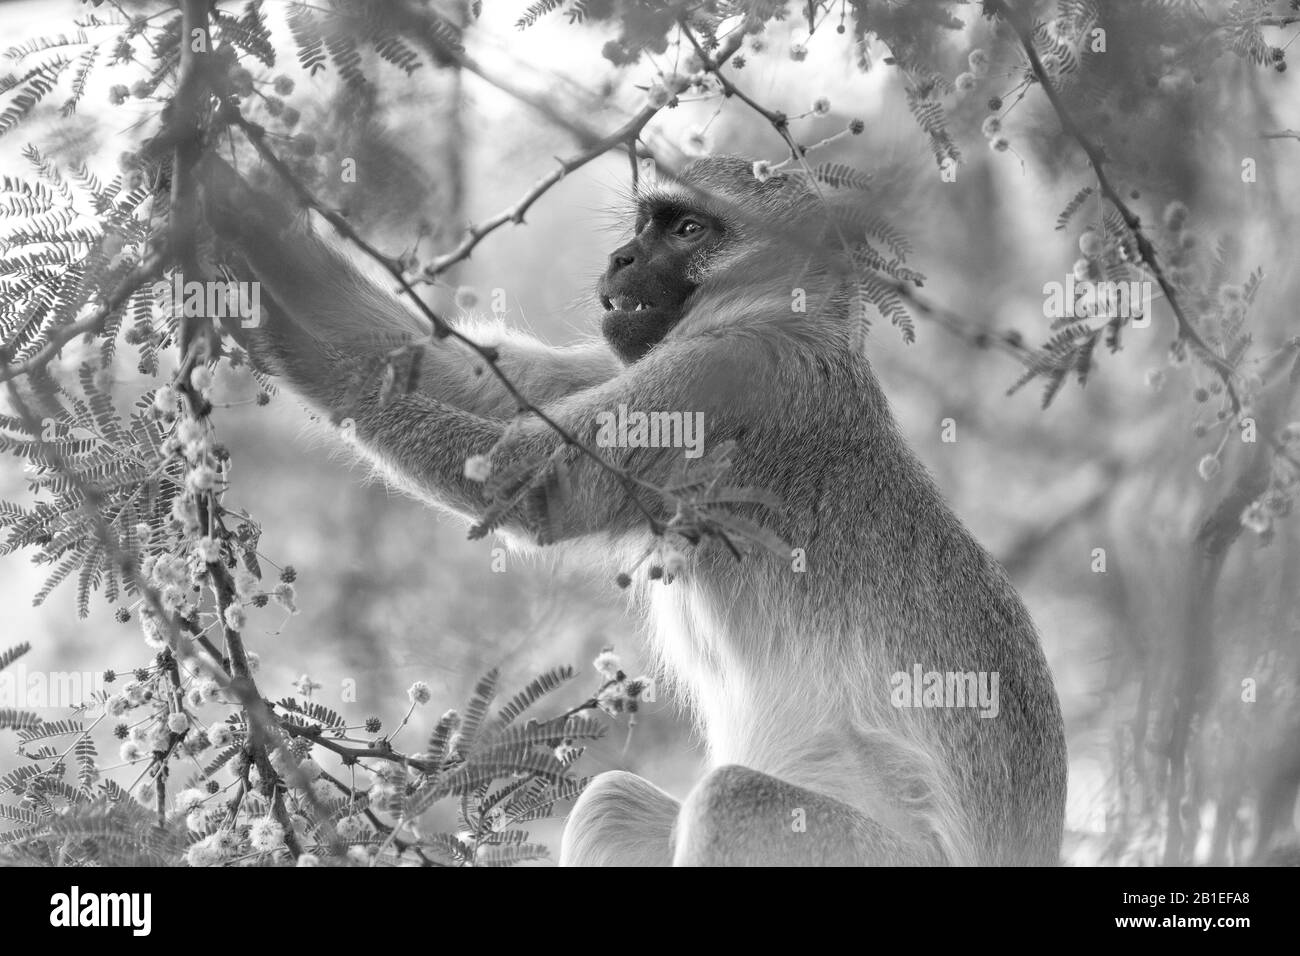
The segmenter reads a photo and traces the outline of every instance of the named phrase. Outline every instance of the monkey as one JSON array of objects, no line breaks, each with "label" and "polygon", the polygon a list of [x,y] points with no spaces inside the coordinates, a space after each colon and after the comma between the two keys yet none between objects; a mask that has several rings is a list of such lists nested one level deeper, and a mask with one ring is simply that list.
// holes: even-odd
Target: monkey
[{"label": "monkey", "polygon": [[[555,348],[500,324],[465,327],[531,402],[572,437],[591,443],[599,414],[619,409],[703,412],[709,444],[730,447],[730,482],[771,492],[782,507],[752,506],[791,553],[759,549],[742,556],[711,536],[683,543],[671,584],[638,570],[628,590],[672,694],[684,705],[707,748],[708,769],[681,800],[623,770],[600,773],[574,803],[561,838],[560,865],[698,866],[833,865],[1056,865],[1065,821],[1066,751],[1061,711],[1037,630],[1008,577],[957,518],[901,433],[865,352],[835,234],[845,228],[806,177],[793,170],[758,178],[751,160],[711,156],[636,192],[631,239],[611,253],[597,291],[602,335],[581,345]],[[436,508],[473,522],[500,498],[502,486],[467,476],[466,460],[483,457],[511,494],[494,528],[521,546],[562,547],[617,568],[661,544],[668,505],[640,485],[632,488],[534,415],[518,415],[518,401],[463,348],[435,335],[389,290],[368,278],[277,199],[252,190],[222,160],[203,170],[206,219],[262,285],[269,318],[247,334],[249,352],[320,413],[353,419],[356,442],[391,480]],[[997,715],[962,706],[905,706],[903,683],[921,670],[996,677]],[[356,363],[423,335],[416,388],[384,400],[381,383],[355,374]],[[599,448],[609,463],[661,488],[682,474],[681,448]],[[563,465],[567,493],[551,494],[549,478]],[[791,308],[796,290],[808,306]]]}]

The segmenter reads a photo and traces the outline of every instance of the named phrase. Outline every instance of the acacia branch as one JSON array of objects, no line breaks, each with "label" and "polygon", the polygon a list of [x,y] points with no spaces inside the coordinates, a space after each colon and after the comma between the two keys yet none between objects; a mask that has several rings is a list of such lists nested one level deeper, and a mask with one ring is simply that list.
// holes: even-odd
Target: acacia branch
[{"label": "acacia branch", "polygon": [[100,307],[85,317],[52,330],[46,344],[26,359],[0,368],[0,384],[40,369],[60,353],[66,344],[81,335],[92,335],[100,331],[111,315],[123,306],[135,291],[144,285],[161,278],[168,255],[164,248],[150,253],[119,282]]},{"label": "acacia branch", "polygon": [[[436,258],[424,271],[425,279],[435,279],[454,265],[469,258],[477,245],[487,236],[507,223],[522,224],[526,213],[540,197],[567,175],[609,151],[636,142],[647,125],[663,107],[647,106],[618,128],[605,136],[594,139],[585,150],[566,159],[559,160],[559,167],[541,179],[515,203],[480,224],[471,226],[461,243],[451,251]],[[715,62],[718,66],[726,62],[739,49],[742,37],[736,36],[728,40]],[[681,90],[672,90],[674,95]]]},{"label": "acacia branch", "polygon": [[1034,76],[1042,87],[1066,134],[1077,142],[1092,167],[1102,193],[1120,214],[1136,243],[1139,259],[1149,267],[1173,312],[1180,337],[1188,342],[1221,379],[1234,412],[1240,411],[1241,403],[1232,380],[1234,369],[1205,342],[1185,312],[1175,289],[1160,265],[1154,244],[1143,229],[1140,218],[1129,206],[1112,183],[1106,170],[1108,159],[1103,149],[1091,140],[1073,118],[1039,57],[1031,28],[1025,17],[1004,0],[988,0],[991,9],[1001,14],[1015,32],[1028,59]]},{"label": "acacia branch", "polygon": [[800,160],[806,149],[795,142],[790,133],[787,114],[768,109],[738,88],[720,69],[739,45],[741,37],[735,36],[729,41],[723,55],[716,58],[711,56],[691,30],[684,18],[677,23],[682,33],[690,42],[701,62],[705,71],[713,75],[718,81],[725,97],[733,97],[740,100],[765,119],[785,141],[793,159]]}]

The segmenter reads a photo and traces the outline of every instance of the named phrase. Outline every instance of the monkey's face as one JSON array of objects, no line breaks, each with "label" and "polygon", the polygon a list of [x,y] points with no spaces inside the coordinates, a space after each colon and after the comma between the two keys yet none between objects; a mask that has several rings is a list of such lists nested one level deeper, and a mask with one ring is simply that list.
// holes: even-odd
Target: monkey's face
[{"label": "monkey's face", "polygon": [[652,200],[639,208],[634,239],[610,254],[608,266],[599,286],[600,301],[606,310],[601,331],[612,349],[626,364],[638,361],[684,317],[689,299],[696,289],[703,264],[723,241],[725,230],[720,220],[686,204],[671,200]]}]

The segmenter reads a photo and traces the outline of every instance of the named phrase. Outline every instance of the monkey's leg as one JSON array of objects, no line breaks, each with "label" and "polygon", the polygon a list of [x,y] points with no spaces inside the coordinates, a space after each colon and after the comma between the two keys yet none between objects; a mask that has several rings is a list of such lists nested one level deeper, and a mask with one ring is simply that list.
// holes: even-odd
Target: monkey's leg
[{"label": "monkey's leg", "polygon": [[695,787],[682,805],[675,836],[674,866],[806,866],[939,865],[944,862],[934,847],[923,840],[896,833],[842,802],[737,764],[714,769]]},{"label": "monkey's leg", "polygon": [[560,857],[560,866],[669,866],[672,862],[672,828],[682,805],[665,792],[637,775],[622,771],[610,771],[601,774],[587,787],[569,814],[562,839]]}]

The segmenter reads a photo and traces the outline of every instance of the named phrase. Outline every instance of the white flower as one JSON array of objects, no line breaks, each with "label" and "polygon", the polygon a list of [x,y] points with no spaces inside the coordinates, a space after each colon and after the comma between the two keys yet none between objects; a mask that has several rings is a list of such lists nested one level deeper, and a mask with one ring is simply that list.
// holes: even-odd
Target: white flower
[{"label": "white flower", "polygon": [[478,296],[476,291],[472,287],[466,286],[461,286],[456,291],[454,297],[454,301],[457,308],[462,311],[468,311],[473,309],[478,303]]},{"label": "white flower", "polygon": [[192,867],[206,867],[220,862],[223,855],[215,834],[199,840],[191,845],[186,852],[185,857],[187,864]]},{"label": "white flower", "polygon": [[207,794],[203,791],[196,788],[187,788],[176,795],[176,805],[178,810],[185,813],[188,813],[203,804],[207,798]]},{"label": "white flower", "polygon": [[193,388],[200,392],[207,391],[213,385],[213,377],[211,371],[205,366],[200,366],[193,369],[190,376],[190,383]]},{"label": "white flower", "polygon": [[765,161],[756,161],[753,165],[752,170],[754,177],[760,184],[770,180],[773,174],[772,163]]},{"label": "white flower", "polygon": [[155,394],[153,405],[155,409],[161,413],[165,413],[174,412],[177,404],[178,398],[176,391],[169,386],[162,386]]},{"label": "white flower", "polygon": [[431,691],[429,686],[426,682],[420,681],[416,681],[408,690],[408,697],[414,704],[421,705],[427,704],[431,699]]},{"label": "white flower", "polygon": [[994,115],[990,115],[984,121],[981,128],[983,135],[987,138],[992,139],[1001,133],[1003,128],[1003,124],[1001,119]]},{"label": "white flower", "polygon": [[1210,454],[1206,454],[1198,463],[1198,473],[1203,480],[1209,481],[1216,477],[1221,471],[1222,466],[1217,456]]},{"label": "white flower", "polygon": [[1269,530],[1271,522],[1267,513],[1258,500],[1245,509],[1241,516],[1241,524],[1249,530],[1257,534],[1263,534]]},{"label": "white flower", "polygon": [[655,109],[660,109],[667,105],[672,98],[672,94],[663,84],[656,81],[651,85],[647,91],[647,105]]},{"label": "white flower", "polygon": [[296,862],[296,867],[317,867],[321,866],[320,858],[313,854],[309,853],[301,853]]},{"label": "white flower", "polygon": [[220,685],[214,679],[204,679],[198,683],[196,689],[204,702],[210,702],[216,700],[220,694]]},{"label": "white flower", "polygon": [[190,471],[187,477],[187,485],[190,491],[201,492],[210,490],[216,483],[217,476],[215,471],[207,465],[198,465]]},{"label": "white flower", "polygon": [[562,763],[567,763],[575,757],[578,752],[578,748],[568,743],[563,743],[554,748],[553,752],[556,759]]},{"label": "white flower", "polygon": [[221,554],[221,542],[217,539],[210,536],[205,536],[198,539],[195,543],[195,552],[204,563],[214,563],[220,560]]},{"label": "white flower", "polygon": [[201,807],[197,807],[188,811],[186,815],[186,826],[192,832],[198,834],[203,834],[209,830],[213,815],[207,810]]},{"label": "white flower", "polygon": [[311,783],[310,788],[313,796],[318,803],[324,803],[334,798],[340,793],[330,781],[320,777]]},{"label": "white flower", "polygon": [[217,849],[221,857],[226,857],[232,855],[239,849],[240,843],[239,838],[231,830],[222,830],[214,834],[212,838],[214,847]]},{"label": "white flower", "polygon": [[1150,369],[1145,374],[1144,379],[1146,386],[1156,391],[1160,390],[1163,386],[1165,382],[1165,371],[1158,369]]},{"label": "white flower", "polygon": [[818,117],[822,117],[828,115],[831,110],[831,105],[829,99],[825,97],[819,97],[813,101],[811,108],[811,112]]},{"label": "white flower", "polygon": [[189,729],[190,725],[190,721],[187,715],[182,712],[172,712],[167,719],[167,725],[170,731],[178,734],[183,733]]},{"label": "white flower", "polygon": [[464,474],[467,479],[480,483],[486,482],[490,476],[491,472],[490,460],[484,455],[474,455],[467,458],[464,465]]},{"label": "white flower", "polygon": [[226,607],[223,613],[223,622],[228,629],[235,631],[242,631],[246,624],[246,615],[242,606],[232,603]]},{"label": "white flower", "polygon": [[298,770],[307,781],[314,781],[321,776],[323,770],[319,764],[313,758],[305,758],[298,766]]},{"label": "white flower", "polygon": [[301,695],[306,696],[310,696],[314,690],[320,689],[323,685],[313,680],[309,675],[303,674],[293,684]]},{"label": "white flower", "polygon": [[176,430],[176,436],[183,444],[188,445],[202,442],[206,435],[204,428],[197,420],[188,418],[179,423]]},{"label": "white flower", "polygon": [[233,737],[231,726],[223,721],[212,725],[207,730],[207,737],[214,747],[224,747],[230,744]]},{"label": "white flower", "polygon": [[131,740],[128,740],[121,745],[119,752],[119,756],[122,761],[130,763],[138,760],[143,757],[143,752],[139,743]]},{"label": "white flower", "polygon": [[138,705],[144,701],[145,688],[140,682],[130,682],[124,688],[123,692],[132,705]]},{"label": "white flower", "polygon": [[990,64],[990,59],[988,54],[982,49],[975,49],[969,54],[968,61],[971,71],[978,77],[982,77],[987,74]]},{"label": "white flower", "polygon": [[354,815],[350,815],[339,820],[336,826],[336,831],[341,839],[346,840],[354,839],[360,836],[365,831],[365,827],[360,818]]},{"label": "white flower", "polygon": [[260,591],[260,583],[256,577],[243,566],[239,566],[233,573],[234,583],[237,596],[242,600],[249,600]]},{"label": "white flower", "polygon": [[[173,502],[171,513],[171,518],[187,529],[199,527],[197,505],[191,496],[178,496]],[[155,566],[155,574],[159,573],[156,569],[165,562],[170,562],[175,560],[174,556],[167,555],[159,559]]]},{"label": "white flower", "polygon": [[1004,136],[999,135],[990,139],[990,148],[997,152],[1007,152],[1010,148],[1010,142],[1008,138]]},{"label": "white flower", "polygon": [[295,602],[296,594],[295,588],[292,584],[281,582],[274,587],[273,594],[274,600],[287,610],[294,614],[298,614],[298,609]]},{"label": "white flower", "polygon": [[126,712],[129,706],[129,702],[123,694],[116,694],[105,700],[105,710],[108,715],[114,717],[120,717]]},{"label": "white flower", "polygon": [[604,648],[593,661],[593,665],[599,674],[607,680],[613,680],[621,669],[621,661],[611,648]]},{"label": "white flower", "polygon": [[667,552],[664,557],[663,566],[665,574],[672,577],[682,574],[686,568],[686,558],[683,553],[674,549]]},{"label": "white flower", "polygon": [[370,854],[368,848],[364,846],[358,845],[349,848],[346,855],[348,860],[352,863],[357,865],[368,866],[370,862]]},{"label": "white flower", "polygon": [[249,838],[252,849],[261,852],[269,852],[284,844],[284,830],[278,823],[268,816],[259,818],[250,827]]},{"label": "white flower", "polygon": [[972,72],[963,72],[956,77],[954,84],[957,91],[963,93],[969,92],[975,88],[977,84],[977,78]]}]

